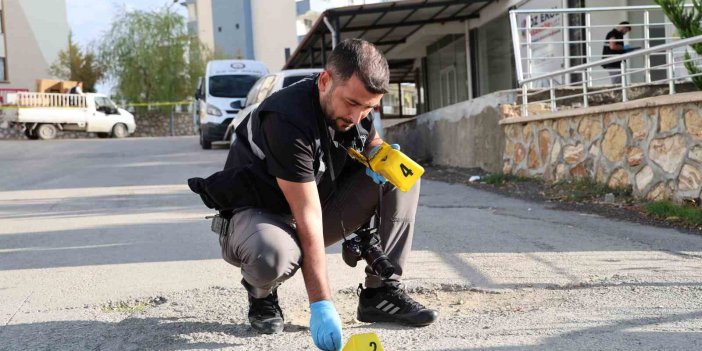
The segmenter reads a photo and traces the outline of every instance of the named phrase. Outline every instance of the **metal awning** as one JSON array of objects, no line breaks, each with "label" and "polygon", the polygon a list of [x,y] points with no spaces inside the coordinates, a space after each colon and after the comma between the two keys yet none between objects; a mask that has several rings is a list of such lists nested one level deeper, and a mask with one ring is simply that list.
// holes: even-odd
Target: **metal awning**
[{"label": "metal awning", "polygon": [[[439,24],[455,24],[479,17],[479,12],[493,0],[406,0],[336,8],[325,11],[315,23],[285,64],[284,69],[323,67],[334,43],[347,38],[361,38],[374,44],[385,53],[391,68],[391,83],[413,82],[412,72],[416,58],[423,56],[423,47],[418,50],[407,50],[411,45],[409,38],[428,26]],[[422,52],[422,54],[414,56],[409,51]],[[451,34],[451,31],[444,33],[437,33],[433,36]]]}]

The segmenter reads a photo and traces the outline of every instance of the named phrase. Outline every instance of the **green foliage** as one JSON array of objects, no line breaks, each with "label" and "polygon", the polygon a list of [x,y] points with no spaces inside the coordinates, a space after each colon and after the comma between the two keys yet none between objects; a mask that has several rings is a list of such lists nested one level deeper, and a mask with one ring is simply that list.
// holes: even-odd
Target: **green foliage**
[{"label": "green foliage", "polygon": [[63,80],[78,81],[83,82],[83,91],[88,92],[94,92],[96,83],[104,77],[104,68],[96,59],[96,55],[88,49],[82,49],[73,41],[72,34],[69,33],[68,42],[68,49],[60,51],[56,61],[50,66],[49,71],[51,75]]},{"label": "green foliage", "polygon": [[[702,35],[702,29],[701,25],[702,17],[702,0],[692,0],[692,8],[686,10],[685,6],[686,0],[654,0],[660,7],[671,22],[676,28],[681,38],[689,38]],[[702,71],[693,61],[688,61],[691,57],[686,50],[685,57],[685,67],[691,75],[702,73]],[[702,90],[702,76],[695,76],[691,79],[698,90]],[[691,45],[693,49],[698,55],[702,55],[702,43]]]},{"label": "green foliage", "polygon": [[630,198],[632,191],[632,187],[627,187],[611,188],[605,184],[599,183],[589,178],[585,177],[574,180],[566,180],[557,182],[553,184],[547,189],[546,193],[549,198],[579,202],[587,200],[592,200],[601,199],[605,194],[610,193],[619,198]]},{"label": "green foliage", "polygon": [[685,222],[685,223],[697,226],[702,226],[702,213],[699,209],[692,207],[686,207],[675,204],[669,201],[660,201],[647,204],[645,208],[648,213],[657,217],[668,220],[677,220]]},{"label": "green foliage", "polygon": [[115,18],[109,31],[102,37],[99,47],[100,61],[105,62],[108,75],[116,81],[116,97],[132,102],[178,101],[190,96],[195,89],[198,78],[204,74],[205,64],[209,55],[198,39],[188,35],[184,17],[165,7],[160,10],[152,11],[124,11]]}]

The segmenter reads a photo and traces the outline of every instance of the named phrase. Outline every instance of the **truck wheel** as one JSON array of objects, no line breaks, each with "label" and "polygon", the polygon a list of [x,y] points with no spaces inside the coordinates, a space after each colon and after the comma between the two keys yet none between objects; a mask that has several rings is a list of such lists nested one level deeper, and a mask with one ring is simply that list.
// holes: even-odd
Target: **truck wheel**
[{"label": "truck wheel", "polygon": [[205,139],[201,130],[200,133],[200,144],[202,148],[203,149],[208,150],[212,148],[212,142],[208,140],[205,140]]},{"label": "truck wheel", "polygon": [[113,125],[112,133],[112,137],[115,138],[124,138],[128,136],[128,132],[127,128],[124,124],[120,123],[119,123],[114,126]]},{"label": "truck wheel", "polygon": [[58,132],[58,130],[55,125],[51,124],[43,124],[39,125],[35,132],[39,139],[44,140],[48,140],[53,139],[57,136]]},{"label": "truck wheel", "polygon": [[25,128],[24,134],[31,140],[36,140],[39,138],[37,134],[36,135],[36,130],[30,130],[28,127],[26,130]]}]

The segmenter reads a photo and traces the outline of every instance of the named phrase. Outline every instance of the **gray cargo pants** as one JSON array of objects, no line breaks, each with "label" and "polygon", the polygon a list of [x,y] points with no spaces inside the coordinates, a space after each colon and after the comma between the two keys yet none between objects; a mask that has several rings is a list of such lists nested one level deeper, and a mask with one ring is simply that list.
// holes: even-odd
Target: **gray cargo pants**
[{"label": "gray cargo pants", "polygon": [[[292,277],[301,265],[302,253],[291,216],[273,214],[260,209],[250,208],[237,213],[232,217],[229,227],[229,235],[221,239],[223,257],[228,263],[241,268],[243,278],[242,283],[251,295],[256,298],[266,297],[275,288],[284,281]],[[416,210],[420,191],[420,183],[418,182],[407,192],[403,192],[388,183],[383,188],[381,211],[381,224],[379,232],[383,248],[395,268],[395,274],[385,281],[373,274],[366,267],[366,287],[379,287],[387,283],[395,283],[399,281],[406,260],[411,248]],[[359,228],[372,217],[378,204],[378,186],[365,173],[363,169],[352,174],[338,185],[336,192],[323,208],[323,233],[326,247],[332,245]]]}]

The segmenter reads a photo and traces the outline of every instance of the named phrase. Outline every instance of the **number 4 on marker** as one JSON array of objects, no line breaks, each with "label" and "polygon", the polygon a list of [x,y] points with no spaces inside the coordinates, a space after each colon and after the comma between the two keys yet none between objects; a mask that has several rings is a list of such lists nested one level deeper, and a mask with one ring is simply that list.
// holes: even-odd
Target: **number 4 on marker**
[{"label": "number 4 on marker", "polygon": [[404,176],[407,177],[413,175],[413,171],[402,163],[401,162],[400,167]]}]

